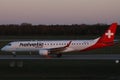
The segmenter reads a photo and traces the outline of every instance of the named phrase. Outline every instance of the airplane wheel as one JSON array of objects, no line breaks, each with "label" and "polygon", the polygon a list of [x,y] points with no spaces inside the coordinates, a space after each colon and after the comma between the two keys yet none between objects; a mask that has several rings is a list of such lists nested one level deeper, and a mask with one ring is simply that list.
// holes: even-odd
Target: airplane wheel
[{"label": "airplane wheel", "polygon": [[57,54],[57,56],[59,59],[62,55],[63,54]]}]

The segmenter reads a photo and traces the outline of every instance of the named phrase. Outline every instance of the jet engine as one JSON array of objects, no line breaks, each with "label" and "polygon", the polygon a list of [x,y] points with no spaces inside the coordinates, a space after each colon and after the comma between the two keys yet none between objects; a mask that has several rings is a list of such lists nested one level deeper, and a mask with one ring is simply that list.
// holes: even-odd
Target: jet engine
[{"label": "jet engine", "polygon": [[49,54],[49,51],[47,50],[39,50],[39,55],[45,56]]}]

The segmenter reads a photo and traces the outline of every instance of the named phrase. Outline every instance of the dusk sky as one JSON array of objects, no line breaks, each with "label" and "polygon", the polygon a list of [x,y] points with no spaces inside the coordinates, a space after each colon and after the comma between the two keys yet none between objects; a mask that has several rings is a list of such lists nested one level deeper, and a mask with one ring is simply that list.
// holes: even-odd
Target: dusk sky
[{"label": "dusk sky", "polygon": [[101,23],[110,24],[113,22],[118,22],[120,25],[120,0],[0,0],[0,24],[20,24],[26,22],[26,23],[39,24],[84,24],[82,23],[88,24],[92,24]]}]

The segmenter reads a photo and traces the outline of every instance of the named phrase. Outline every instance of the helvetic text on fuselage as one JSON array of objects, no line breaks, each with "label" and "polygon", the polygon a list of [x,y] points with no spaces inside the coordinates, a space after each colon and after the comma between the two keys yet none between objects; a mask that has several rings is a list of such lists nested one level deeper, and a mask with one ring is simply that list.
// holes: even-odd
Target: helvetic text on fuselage
[{"label": "helvetic text on fuselage", "polygon": [[23,47],[29,47],[42,48],[43,47],[43,43],[35,42],[36,43],[31,43],[27,42],[29,43],[20,43],[20,45],[18,46]]}]

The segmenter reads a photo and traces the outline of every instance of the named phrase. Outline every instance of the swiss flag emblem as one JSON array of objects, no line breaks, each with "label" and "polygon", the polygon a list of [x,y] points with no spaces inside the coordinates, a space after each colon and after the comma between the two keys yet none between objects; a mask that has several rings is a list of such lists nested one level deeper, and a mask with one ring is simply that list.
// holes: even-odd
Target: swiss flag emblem
[{"label": "swiss flag emblem", "polygon": [[109,38],[110,38],[115,34],[110,31],[112,30],[108,30],[108,32],[104,34]]}]

